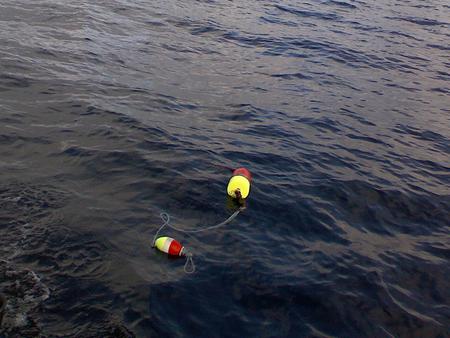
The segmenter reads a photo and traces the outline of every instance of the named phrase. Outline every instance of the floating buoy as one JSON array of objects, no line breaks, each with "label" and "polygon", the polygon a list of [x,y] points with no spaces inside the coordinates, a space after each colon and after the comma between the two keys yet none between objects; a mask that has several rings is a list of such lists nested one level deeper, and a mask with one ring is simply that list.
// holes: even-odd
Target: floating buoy
[{"label": "floating buoy", "polygon": [[170,237],[161,237],[157,238],[154,245],[155,245],[158,250],[172,256],[185,256],[185,250],[183,246],[177,241],[174,239]]},{"label": "floating buoy", "polygon": [[240,199],[244,199],[248,197],[250,190],[251,177],[251,173],[247,169],[243,168],[239,168],[234,170],[227,187],[227,192],[230,197]]},{"label": "floating buoy", "polygon": [[158,236],[162,229],[167,226],[176,231],[190,234],[213,230],[224,226],[231,222],[241,211],[245,209],[245,200],[248,196],[250,191],[250,184],[252,177],[250,172],[244,168],[239,168],[234,170],[227,187],[227,194],[241,205],[231,216],[230,216],[223,222],[208,227],[187,229],[176,227],[170,224],[170,216],[164,212],[160,214],[161,217],[164,222],[156,232],[153,238],[153,243],[152,247],[156,247],[160,251],[174,257],[186,257],[184,268],[185,273],[194,273],[196,269],[193,259],[192,253],[184,247],[179,242],[172,238],[167,236],[159,237]]},{"label": "floating buoy", "polygon": [[158,250],[167,254],[170,256],[186,257],[186,261],[184,267],[184,271],[189,274],[195,272],[195,265],[193,261],[192,254],[185,249],[179,242],[172,238],[164,236],[158,238],[154,241],[154,245]]}]

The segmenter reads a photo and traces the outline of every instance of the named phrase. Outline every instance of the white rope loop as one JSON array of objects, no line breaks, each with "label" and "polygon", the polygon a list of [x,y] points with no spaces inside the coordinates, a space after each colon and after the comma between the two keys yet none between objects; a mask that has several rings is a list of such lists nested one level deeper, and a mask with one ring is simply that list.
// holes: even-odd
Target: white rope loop
[{"label": "white rope loop", "polygon": [[193,259],[193,255],[189,252],[187,253],[186,254],[186,261],[183,269],[185,273],[190,274],[194,273],[196,269]]}]

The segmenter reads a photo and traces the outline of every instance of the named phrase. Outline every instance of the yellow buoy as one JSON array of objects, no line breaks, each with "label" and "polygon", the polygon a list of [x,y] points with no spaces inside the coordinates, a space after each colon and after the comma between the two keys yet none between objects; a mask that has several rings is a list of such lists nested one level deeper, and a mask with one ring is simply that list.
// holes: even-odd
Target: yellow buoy
[{"label": "yellow buoy", "polygon": [[239,168],[233,171],[233,175],[230,180],[227,187],[227,194],[233,198],[242,198],[244,199],[248,197],[250,190],[251,173],[247,169],[243,168]]}]

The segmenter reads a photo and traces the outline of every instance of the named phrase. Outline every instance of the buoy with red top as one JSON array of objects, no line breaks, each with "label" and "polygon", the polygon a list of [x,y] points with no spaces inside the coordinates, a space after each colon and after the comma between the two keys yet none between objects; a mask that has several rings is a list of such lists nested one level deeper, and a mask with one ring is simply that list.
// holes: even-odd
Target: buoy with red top
[{"label": "buoy with red top", "polygon": [[193,261],[192,254],[186,250],[184,246],[183,246],[176,240],[170,237],[164,236],[158,238],[154,241],[154,245],[158,250],[167,254],[173,257],[186,257],[186,261],[184,267],[184,271],[187,273],[191,273],[195,272],[195,265]]},{"label": "buoy with red top", "polygon": [[233,169],[233,173],[228,183],[227,190],[227,194],[231,197],[238,200],[241,205],[236,211],[224,221],[215,225],[203,228],[185,229],[174,226],[170,224],[170,218],[169,214],[162,212],[160,216],[164,222],[156,232],[153,238],[153,247],[156,247],[160,251],[165,253],[173,257],[186,257],[184,268],[185,273],[191,273],[195,272],[195,266],[192,253],[185,248],[181,243],[174,239],[166,236],[158,237],[159,234],[165,226],[169,227],[176,231],[184,233],[199,233],[222,227],[231,222],[241,211],[245,209],[245,200],[248,196],[250,191],[250,185],[252,178],[251,173],[246,168],[242,168]]},{"label": "buoy with red top", "polygon": [[169,237],[163,236],[165,237],[161,237],[157,238],[154,245],[155,245],[157,249],[171,256],[185,256],[185,248],[176,240],[170,237]]},{"label": "buoy with red top", "polygon": [[233,198],[241,199],[246,199],[248,196],[250,191],[251,181],[252,177],[250,171],[245,168],[238,168],[233,171],[232,176],[229,181],[227,188],[227,194]]}]

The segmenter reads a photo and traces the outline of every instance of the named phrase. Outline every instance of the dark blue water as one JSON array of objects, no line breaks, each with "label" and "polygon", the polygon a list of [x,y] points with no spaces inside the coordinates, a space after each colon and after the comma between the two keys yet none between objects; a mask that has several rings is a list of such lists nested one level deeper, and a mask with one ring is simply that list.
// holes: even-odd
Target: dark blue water
[{"label": "dark blue water", "polygon": [[[212,1],[95,1],[3,0],[0,6],[0,293],[5,297],[0,337],[450,337],[450,7],[448,1],[340,1]],[[190,236],[166,230],[193,252],[197,270],[192,276],[183,272],[184,259],[169,259],[151,249],[151,239],[161,223],[159,212],[168,212],[178,227],[193,228],[219,223],[232,213],[225,191],[229,172],[222,167],[247,166],[255,176],[246,210],[226,228]]]}]

